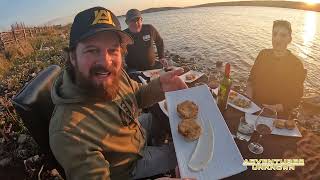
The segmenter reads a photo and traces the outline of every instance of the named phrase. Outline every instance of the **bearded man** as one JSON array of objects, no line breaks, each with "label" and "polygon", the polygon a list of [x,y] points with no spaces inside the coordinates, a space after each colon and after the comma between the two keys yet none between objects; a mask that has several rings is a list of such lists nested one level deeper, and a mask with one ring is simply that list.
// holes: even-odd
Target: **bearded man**
[{"label": "bearded man", "polygon": [[169,72],[152,81],[147,85],[143,86],[130,79],[122,67],[122,61],[127,45],[133,43],[131,37],[126,33],[122,31],[118,20],[112,12],[102,7],[95,7],[83,11],[77,14],[71,27],[69,47],[67,49],[68,55],[66,68],[55,81],[52,91],[52,99],[55,105],[55,109],[49,127],[50,146],[55,157],[64,169],[67,179],[135,179],[147,177],[166,172],[177,165],[174,148],[172,144],[160,146],[149,146],[145,143],[151,134],[150,129],[153,119],[147,114],[140,114],[139,109],[149,106],[164,99],[164,92],[182,89],[188,87],[178,76],[183,73],[182,69]]}]

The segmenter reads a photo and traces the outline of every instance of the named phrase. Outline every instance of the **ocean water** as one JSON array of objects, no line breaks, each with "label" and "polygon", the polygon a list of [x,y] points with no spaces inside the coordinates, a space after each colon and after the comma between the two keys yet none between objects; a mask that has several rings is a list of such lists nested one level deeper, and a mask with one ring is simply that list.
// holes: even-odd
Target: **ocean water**
[{"label": "ocean water", "polygon": [[[305,84],[305,92],[320,92],[320,13],[316,12],[281,8],[259,7],[236,7],[214,7],[182,9],[143,14],[143,22],[154,25],[164,39],[165,49],[187,58],[196,58],[197,62],[205,66],[215,66],[216,61],[230,62],[233,70],[232,75],[235,79],[243,80],[247,79],[251,68],[260,50],[272,47],[271,38],[272,24],[274,20],[283,19],[290,21],[292,26],[293,33],[292,35],[293,39],[288,48],[303,61],[304,67],[308,70],[308,74]],[[127,27],[124,22],[124,18],[120,18],[123,29]]]}]

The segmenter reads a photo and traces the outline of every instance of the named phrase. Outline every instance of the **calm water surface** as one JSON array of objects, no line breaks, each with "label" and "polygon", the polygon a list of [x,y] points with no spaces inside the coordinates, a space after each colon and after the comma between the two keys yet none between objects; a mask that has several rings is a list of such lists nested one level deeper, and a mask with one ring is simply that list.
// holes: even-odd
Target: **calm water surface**
[{"label": "calm water surface", "polygon": [[[320,13],[308,11],[280,8],[258,7],[211,7],[207,8],[198,8],[175,10],[144,14],[144,23],[148,23],[152,24],[157,28],[164,40],[166,49],[172,52],[188,58],[196,57],[198,63],[204,66],[215,66],[215,62],[218,60],[231,63],[233,68],[233,78],[241,80],[247,79],[251,67],[260,50],[266,48],[271,48],[271,38],[272,22],[277,19],[285,19],[291,22],[293,31],[293,40],[288,48],[302,60],[306,69],[308,70],[308,76],[305,83],[306,88],[306,92],[319,92],[320,86]],[[123,28],[125,28],[124,18],[120,18]]]}]

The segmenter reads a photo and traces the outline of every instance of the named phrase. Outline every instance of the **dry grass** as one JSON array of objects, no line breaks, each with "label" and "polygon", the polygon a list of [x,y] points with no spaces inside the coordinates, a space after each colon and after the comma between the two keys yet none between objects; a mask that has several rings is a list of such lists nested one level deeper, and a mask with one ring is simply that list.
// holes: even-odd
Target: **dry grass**
[{"label": "dry grass", "polygon": [[9,45],[11,46],[6,47],[4,54],[6,58],[6,59],[11,60],[19,59],[27,56],[31,54],[34,50],[30,42],[26,41],[21,41],[15,44]]},{"label": "dry grass", "polygon": [[[29,81],[34,77],[41,71],[50,65],[54,64],[58,65],[63,66],[63,60],[62,49],[67,43],[67,39],[61,39],[59,35],[53,36],[40,36],[27,42],[20,42],[19,44],[13,45],[7,48],[3,55],[0,52],[0,98],[1,102],[0,107],[0,122],[4,122],[3,125],[7,125],[11,123],[15,125],[15,124],[22,125],[18,123],[20,119],[15,113],[11,103],[10,102],[11,98]],[[46,50],[40,50],[41,47],[52,47]],[[0,127],[1,130],[1,124]]]},{"label": "dry grass", "polygon": [[[0,160],[11,160],[4,166],[16,173],[7,173],[10,177],[14,174],[20,174],[21,177],[12,179],[35,179],[35,174],[39,169],[37,165],[43,163],[43,160],[38,160],[29,167],[31,168],[24,169],[23,159],[24,160],[37,154],[39,155],[38,148],[34,141],[28,140],[22,144],[18,142],[20,136],[27,135],[28,139],[32,139],[19,116],[17,114],[11,102],[11,98],[21,90],[23,86],[39,73],[41,71],[50,65],[54,64],[62,66],[63,68],[64,60],[62,52],[62,48],[66,47],[68,43],[67,39],[60,36],[61,32],[50,31],[30,40],[27,42],[21,42],[18,44],[8,47],[5,52],[0,53]],[[0,172],[0,179],[8,179],[6,176],[2,177]],[[19,169],[20,166],[23,167]]]},{"label": "dry grass", "polygon": [[4,73],[5,73],[8,68],[9,70],[10,64],[7,59],[6,59],[4,54],[0,54],[0,78],[1,80]]}]

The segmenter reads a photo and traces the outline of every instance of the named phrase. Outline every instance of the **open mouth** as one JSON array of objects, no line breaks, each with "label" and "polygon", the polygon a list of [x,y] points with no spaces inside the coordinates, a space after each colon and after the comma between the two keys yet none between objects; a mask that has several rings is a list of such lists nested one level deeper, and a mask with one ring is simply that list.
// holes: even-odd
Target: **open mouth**
[{"label": "open mouth", "polygon": [[100,70],[98,71],[97,71],[93,73],[96,78],[100,79],[104,79],[110,76],[111,74],[112,73],[106,70]]},{"label": "open mouth", "polygon": [[98,76],[108,76],[112,73],[108,72],[96,72],[95,75]]}]

